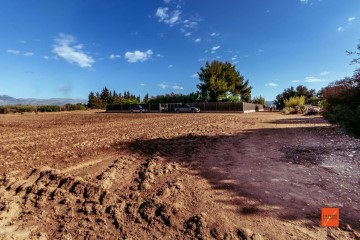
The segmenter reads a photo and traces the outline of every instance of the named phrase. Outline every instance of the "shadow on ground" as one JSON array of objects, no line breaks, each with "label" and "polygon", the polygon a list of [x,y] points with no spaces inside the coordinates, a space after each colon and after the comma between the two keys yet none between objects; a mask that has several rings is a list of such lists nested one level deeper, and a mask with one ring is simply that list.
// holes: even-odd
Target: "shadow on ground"
[{"label": "shadow on ground", "polygon": [[[351,186],[356,179],[343,178],[336,172],[323,165],[324,161],[344,150],[346,146],[334,148],[324,145],[326,135],[334,132],[334,128],[324,127],[298,127],[294,128],[279,128],[253,129],[240,134],[208,136],[190,134],[169,139],[138,139],[127,144],[128,148],[149,158],[159,155],[171,162],[178,162],[189,168],[209,182],[213,189],[224,190],[230,194],[231,198],[226,201],[222,200],[218,203],[236,206],[239,214],[247,215],[262,214],[262,216],[275,216],[280,219],[289,220],[296,220],[303,219],[310,220],[310,225],[319,226],[321,208],[335,206],[340,207],[342,223],[347,223],[356,229],[360,229],[359,218],[360,212],[352,207],[360,200],[359,193],[347,194],[347,190],[340,189],[340,185]],[[313,123],[321,122],[318,117],[305,119],[298,118],[272,122],[273,124],[286,123]],[[245,199],[251,199],[252,205]]]}]

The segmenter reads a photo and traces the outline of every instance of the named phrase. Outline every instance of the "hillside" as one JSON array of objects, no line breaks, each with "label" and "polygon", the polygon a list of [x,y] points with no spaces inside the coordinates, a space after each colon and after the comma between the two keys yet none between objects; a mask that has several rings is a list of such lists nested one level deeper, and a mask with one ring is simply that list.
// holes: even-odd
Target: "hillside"
[{"label": "hillside", "polygon": [[16,105],[20,104],[25,105],[54,105],[61,106],[66,104],[87,103],[87,100],[81,99],[61,98],[42,99],[30,98],[16,98],[6,95],[0,95],[0,105]]}]

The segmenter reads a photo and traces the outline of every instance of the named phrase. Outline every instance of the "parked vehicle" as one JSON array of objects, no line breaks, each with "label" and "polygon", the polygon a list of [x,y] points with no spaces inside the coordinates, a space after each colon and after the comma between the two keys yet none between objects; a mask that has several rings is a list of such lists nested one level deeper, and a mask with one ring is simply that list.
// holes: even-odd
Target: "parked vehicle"
[{"label": "parked vehicle", "polygon": [[142,113],[147,112],[147,109],[142,107],[141,105],[135,105],[131,107],[130,112],[131,113]]},{"label": "parked vehicle", "polygon": [[195,107],[191,107],[191,106],[186,104],[182,104],[180,105],[176,105],[174,109],[174,111],[178,113],[183,112],[192,113],[196,113],[200,112],[200,109]]}]

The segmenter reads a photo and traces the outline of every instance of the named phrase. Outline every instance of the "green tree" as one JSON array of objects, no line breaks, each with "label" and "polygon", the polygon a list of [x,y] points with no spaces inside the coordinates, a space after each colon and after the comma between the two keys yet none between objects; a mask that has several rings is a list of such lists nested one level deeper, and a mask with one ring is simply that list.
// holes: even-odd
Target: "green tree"
[{"label": "green tree", "polygon": [[251,102],[257,104],[261,104],[264,108],[266,105],[266,103],[265,98],[260,95],[261,96],[253,98]]},{"label": "green tree", "polygon": [[104,108],[103,102],[102,101],[98,93],[94,94],[95,93],[91,91],[88,97],[88,102],[87,106],[90,108],[95,109],[100,109]]},{"label": "green tree", "polygon": [[146,94],[143,100],[143,103],[148,103],[149,101],[149,96],[150,95]]},{"label": "green tree", "polygon": [[244,79],[240,72],[236,70],[235,66],[227,62],[224,63],[216,60],[210,63],[206,61],[205,67],[202,67],[198,73],[200,82],[197,86],[199,90],[201,98],[206,101],[208,100],[213,102],[220,101],[226,101],[229,97],[228,93],[230,93],[234,96],[240,96],[242,101],[250,101],[251,97],[251,91],[252,87],[248,86],[250,81]]},{"label": "green tree", "polygon": [[275,104],[277,109],[282,109],[286,106],[284,106],[284,101],[287,100],[288,100],[293,97],[297,97],[304,96],[305,98],[305,103],[308,104],[309,104],[316,101],[313,99],[316,98],[315,90],[314,89],[310,89],[310,91],[306,86],[300,85],[294,89],[293,85],[289,88],[285,89],[282,93],[277,95],[275,100],[274,103]]},{"label": "green tree", "polygon": [[104,87],[100,95],[100,97],[102,101],[104,106],[106,107],[107,104],[111,104],[112,102],[111,90],[110,92],[107,87]]}]

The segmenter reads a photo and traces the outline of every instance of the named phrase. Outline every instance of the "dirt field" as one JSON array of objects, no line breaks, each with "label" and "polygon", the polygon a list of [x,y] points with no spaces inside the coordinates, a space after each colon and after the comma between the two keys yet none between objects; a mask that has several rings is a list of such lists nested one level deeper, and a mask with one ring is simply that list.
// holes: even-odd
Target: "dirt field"
[{"label": "dirt field", "polygon": [[[0,239],[328,239],[360,239],[360,141],[347,136],[339,129],[330,126],[321,117],[287,116],[277,113],[227,114],[115,114],[88,112],[71,113],[0,115]],[[340,228],[320,228],[320,210],[324,207],[340,207]]]}]

